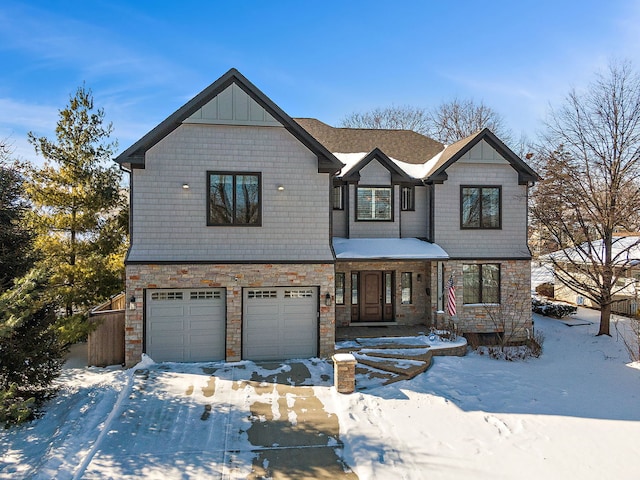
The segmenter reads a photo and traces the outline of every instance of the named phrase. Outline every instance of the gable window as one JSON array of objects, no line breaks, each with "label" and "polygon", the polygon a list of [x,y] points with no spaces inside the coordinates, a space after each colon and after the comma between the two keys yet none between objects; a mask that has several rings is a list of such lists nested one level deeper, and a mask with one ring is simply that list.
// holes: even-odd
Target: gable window
[{"label": "gable window", "polygon": [[392,200],[392,187],[362,187],[358,186],[356,197],[356,220],[361,221],[393,221],[392,213],[393,209]]},{"label": "gable window", "polygon": [[412,272],[401,272],[401,304],[412,304]]},{"label": "gable window", "polygon": [[415,211],[415,186],[402,186],[401,189],[401,211]]},{"label": "gable window", "polygon": [[466,229],[501,229],[501,188],[496,186],[461,186],[461,228]]},{"label": "gable window", "polygon": [[261,226],[260,186],[261,180],[259,173],[208,172],[207,225],[212,226],[224,225],[233,226]]},{"label": "gable window", "polygon": [[337,305],[344,305],[345,301],[345,273],[341,272],[337,272],[335,279],[335,301]]},{"label": "gable window", "polygon": [[463,264],[463,304],[469,304],[491,303],[496,304],[500,303],[500,265],[488,263],[486,264]]},{"label": "gable window", "polygon": [[344,200],[343,196],[344,190],[344,185],[334,185],[332,193],[332,206],[334,210],[344,210]]}]

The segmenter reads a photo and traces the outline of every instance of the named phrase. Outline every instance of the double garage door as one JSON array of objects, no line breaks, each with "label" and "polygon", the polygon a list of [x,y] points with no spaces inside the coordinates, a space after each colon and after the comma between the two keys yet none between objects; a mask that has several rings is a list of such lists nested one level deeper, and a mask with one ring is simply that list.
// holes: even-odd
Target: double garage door
[{"label": "double garage door", "polygon": [[[225,360],[226,315],[226,295],[224,289],[179,289],[171,290],[147,290],[146,334],[146,351],[153,360],[188,362]],[[318,350],[318,295],[316,287],[275,287],[243,290],[242,359],[257,360],[276,360],[317,356]]]}]

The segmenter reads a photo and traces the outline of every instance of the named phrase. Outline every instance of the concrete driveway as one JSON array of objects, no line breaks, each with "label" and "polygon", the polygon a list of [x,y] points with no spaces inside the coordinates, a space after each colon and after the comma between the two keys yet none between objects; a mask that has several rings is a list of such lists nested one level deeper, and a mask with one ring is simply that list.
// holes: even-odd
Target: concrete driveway
[{"label": "concrete driveway", "polygon": [[238,364],[158,364],[136,370],[118,399],[91,451],[85,458],[85,465],[75,472],[82,478],[127,477],[166,478],[332,479],[338,478],[358,479],[343,462],[338,420],[315,395],[314,388],[332,389],[331,364],[316,359],[284,363],[260,364],[245,361]]}]

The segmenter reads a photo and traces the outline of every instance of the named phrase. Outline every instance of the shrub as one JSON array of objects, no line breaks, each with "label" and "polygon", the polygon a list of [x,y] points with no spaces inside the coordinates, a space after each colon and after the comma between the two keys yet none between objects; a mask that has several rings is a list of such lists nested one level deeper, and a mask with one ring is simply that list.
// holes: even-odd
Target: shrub
[{"label": "shrub", "polygon": [[554,302],[532,298],[532,308],[533,312],[546,316],[557,318],[563,318],[569,315],[577,313],[577,307],[575,306],[564,303]]}]

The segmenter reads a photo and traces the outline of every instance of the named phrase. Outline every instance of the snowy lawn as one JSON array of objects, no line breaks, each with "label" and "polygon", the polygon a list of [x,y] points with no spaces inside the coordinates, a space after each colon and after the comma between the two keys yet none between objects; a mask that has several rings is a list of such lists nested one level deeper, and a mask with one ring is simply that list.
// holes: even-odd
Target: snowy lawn
[{"label": "snowy lawn", "polygon": [[435,357],[431,369],[415,378],[345,396],[332,389],[332,367],[326,362],[307,360],[300,362],[310,371],[304,387],[292,387],[290,366],[275,367],[278,378],[273,385],[250,381],[273,371],[247,361],[232,368],[223,364],[141,365],[150,371],[149,379],[133,375],[133,370],[73,369],[64,371],[61,394],[51,402],[42,418],[19,428],[0,432],[0,478],[245,478],[259,466],[269,467],[269,448],[255,448],[256,428],[276,422],[283,433],[303,428],[304,416],[311,407],[322,414],[316,418],[337,418],[339,437],[331,428],[319,427],[312,437],[321,441],[298,452],[318,452],[317,469],[339,457],[362,479],[567,479],[637,479],[640,475],[640,369],[630,364],[623,343],[615,337],[595,337],[598,313],[580,309],[578,317],[594,323],[570,327],[559,321],[536,316],[536,329],[543,330],[546,338],[543,357],[522,362],[500,361],[472,353],[464,357]]}]

